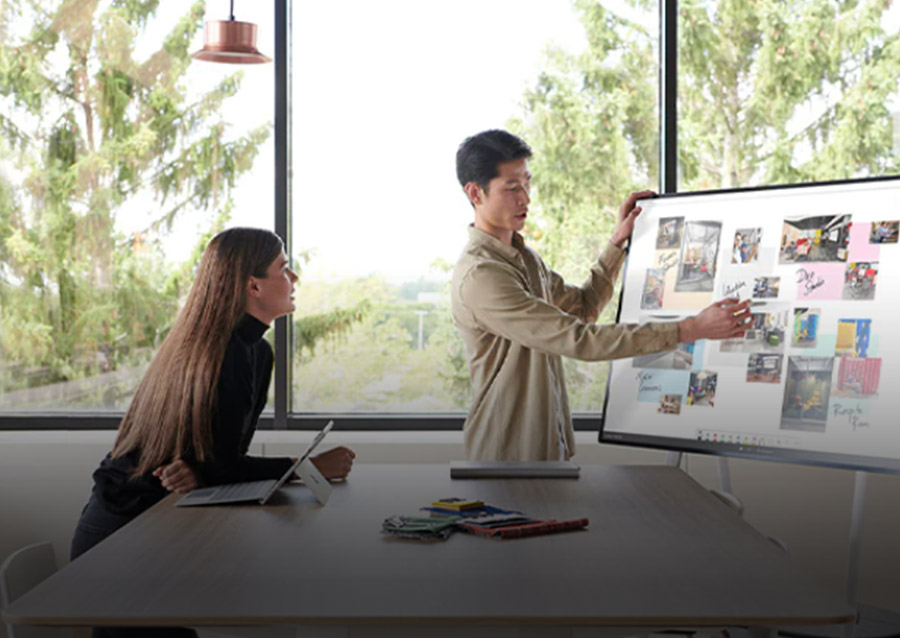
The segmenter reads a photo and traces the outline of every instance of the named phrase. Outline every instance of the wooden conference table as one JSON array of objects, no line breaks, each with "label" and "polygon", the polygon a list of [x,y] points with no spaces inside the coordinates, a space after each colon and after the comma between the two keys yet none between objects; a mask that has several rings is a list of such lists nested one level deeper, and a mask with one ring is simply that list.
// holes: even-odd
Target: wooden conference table
[{"label": "wooden conference table", "polygon": [[[684,627],[738,625],[761,627],[847,623],[855,612],[840,596],[821,587],[796,566],[790,558],[683,472],[668,466],[585,466],[579,479],[450,480],[447,465],[357,465],[346,483],[336,485],[327,507],[319,507],[303,485],[288,485],[266,506],[173,507],[176,497],[171,496],[13,603],[5,614],[12,623],[47,625],[292,625],[306,627],[308,635],[364,635],[364,627],[404,626],[467,625],[473,630],[461,635],[511,635],[509,627],[527,627],[528,636],[554,626],[588,636],[597,627]],[[456,533],[445,542],[427,543],[390,539],[380,533],[382,521],[391,514],[414,514],[433,500],[450,496],[470,497],[542,518],[591,518],[588,530],[502,541]]]}]

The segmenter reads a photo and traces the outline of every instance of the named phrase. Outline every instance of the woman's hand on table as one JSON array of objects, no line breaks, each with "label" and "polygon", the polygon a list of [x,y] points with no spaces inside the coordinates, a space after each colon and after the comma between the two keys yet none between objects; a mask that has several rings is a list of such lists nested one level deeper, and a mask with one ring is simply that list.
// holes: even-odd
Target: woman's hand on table
[{"label": "woman's hand on table", "polygon": [[340,446],[311,458],[312,462],[323,476],[327,479],[338,479],[346,477],[351,470],[355,454],[352,450],[344,446]]},{"label": "woman's hand on table", "polygon": [[156,477],[160,479],[161,485],[171,492],[184,493],[191,491],[200,485],[193,470],[187,463],[180,459],[176,459],[172,463],[158,467],[152,474]]}]

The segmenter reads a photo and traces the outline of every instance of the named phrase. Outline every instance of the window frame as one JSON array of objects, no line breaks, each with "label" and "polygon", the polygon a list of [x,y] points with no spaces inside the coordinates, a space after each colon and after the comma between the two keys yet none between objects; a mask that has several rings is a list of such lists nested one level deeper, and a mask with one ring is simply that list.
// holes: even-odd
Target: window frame
[{"label": "window frame", "polygon": [[[290,430],[319,430],[329,418],[335,420],[337,429],[356,431],[424,430],[445,431],[460,430],[466,416],[462,413],[333,413],[308,413],[293,411],[291,404],[291,322],[283,317],[275,321],[274,411],[261,415],[259,429]],[[275,191],[274,230],[284,241],[286,249],[290,255],[292,217],[290,171],[291,159],[291,123],[290,119],[291,81],[291,0],[274,0],[275,50],[274,54],[275,96],[274,129]],[[678,0],[659,0],[659,138],[660,142],[659,193],[669,194],[677,192],[677,39]],[[52,411],[30,412],[0,412],[0,430],[112,430],[117,428],[124,412],[72,412]],[[604,417],[599,413],[576,412],[573,416],[574,428],[580,431],[599,431]]]},{"label": "window frame", "polygon": [[[465,421],[465,413],[306,413],[292,410],[291,401],[291,362],[292,324],[286,316],[275,321],[274,414],[262,415],[258,429],[291,430],[319,430],[332,418],[336,429],[352,431],[460,431]],[[275,163],[275,231],[284,241],[287,254],[291,254],[292,228],[291,184],[289,167],[291,163],[291,126],[290,105],[292,84],[291,63],[291,0],[275,0]],[[671,161],[663,164],[667,171],[660,170],[661,185],[671,182],[675,189],[677,160],[674,138],[676,128],[674,106],[677,84],[673,68],[671,83],[667,84],[666,99],[672,101],[671,122],[661,129],[661,135],[672,135]],[[572,414],[574,430],[579,431],[601,431],[603,414],[577,412]],[[660,27],[677,25],[677,0],[660,0]],[[672,64],[677,54],[677,39],[672,31],[670,56]],[[667,56],[660,47],[661,69]],[[660,123],[668,112],[662,109]],[[664,86],[660,83],[662,99]]]},{"label": "window frame", "polygon": [[[290,345],[292,341],[292,323],[283,317],[275,321],[274,373],[273,377],[274,411],[261,414],[258,428],[264,430],[318,430],[330,419],[335,419],[335,429],[353,431],[457,431],[461,430],[465,419],[465,413],[305,413],[292,410]],[[275,48],[273,59],[275,78],[274,132],[275,188],[274,230],[284,241],[287,254],[291,254],[291,184],[290,180],[291,144],[290,102],[291,98],[291,0],[274,0]],[[674,100],[677,86],[674,65],[677,42],[674,29],[677,24],[677,0],[660,0],[660,34],[667,47],[660,47],[660,68],[666,70],[660,81],[660,134],[667,144],[661,144],[660,192],[674,192],[676,160]],[[125,412],[0,411],[0,431],[23,430],[116,430]],[[600,413],[573,413],[573,427],[579,431],[600,431],[603,419]],[[664,187],[671,182],[673,191]],[[672,30],[668,38],[663,31]]]}]

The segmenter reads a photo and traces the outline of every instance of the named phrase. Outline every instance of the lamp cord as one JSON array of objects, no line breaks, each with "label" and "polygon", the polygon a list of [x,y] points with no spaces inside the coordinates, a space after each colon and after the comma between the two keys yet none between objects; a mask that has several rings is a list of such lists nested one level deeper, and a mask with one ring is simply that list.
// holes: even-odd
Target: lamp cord
[{"label": "lamp cord", "polygon": [[234,0],[230,0],[230,20],[233,21],[235,20],[233,8],[234,8]]}]

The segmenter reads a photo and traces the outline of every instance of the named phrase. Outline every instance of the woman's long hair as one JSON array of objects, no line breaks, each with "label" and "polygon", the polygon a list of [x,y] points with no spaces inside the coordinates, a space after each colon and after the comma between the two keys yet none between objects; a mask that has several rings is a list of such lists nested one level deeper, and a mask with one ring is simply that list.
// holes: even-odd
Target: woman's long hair
[{"label": "woman's long hair", "polygon": [[211,456],[212,443],[211,424],[216,403],[218,379],[228,342],[246,307],[246,291],[250,276],[264,278],[269,265],[284,251],[281,239],[272,232],[251,228],[233,228],[215,235],[206,248],[186,302],[139,385],[119,429],[112,456],[118,457],[139,449],[140,457],[133,474],[140,475],[168,463],[190,451],[194,461],[203,462]]}]

